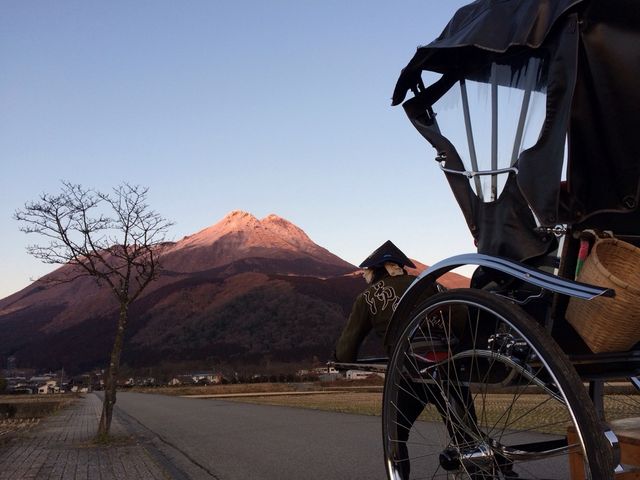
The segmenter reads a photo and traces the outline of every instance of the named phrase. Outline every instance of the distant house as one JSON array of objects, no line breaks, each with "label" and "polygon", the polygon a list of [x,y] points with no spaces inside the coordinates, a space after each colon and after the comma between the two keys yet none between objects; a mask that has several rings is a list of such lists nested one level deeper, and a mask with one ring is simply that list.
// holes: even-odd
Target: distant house
[{"label": "distant house", "polygon": [[195,372],[188,374],[191,378],[193,383],[202,384],[220,384],[223,378],[222,374],[215,372],[208,372],[204,371],[202,372]]},{"label": "distant house", "polygon": [[147,377],[139,379],[136,382],[137,385],[144,386],[155,386],[157,385],[155,377]]},{"label": "distant house", "polygon": [[125,380],[120,382],[118,384],[126,387],[141,386],[155,386],[157,385],[155,377],[130,377]]},{"label": "distant house", "polygon": [[28,382],[34,392],[36,392],[39,394],[46,394],[59,393],[60,389],[58,386],[53,374],[46,374],[42,375],[35,375],[30,378]]},{"label": "distant house", "polygon": [[49,394],[60,393],[60,388],[55,380],[48,380],[45,384],[41,385],[38,386],[38,394]]},{"label": "distant house", "polygon": [[195,383],[195,382],[192,375],[177,375],[172,378],[168,383],[168,385],[173,386],[183,385],[187,385]]},{"label": "distant house", "polygon": [[328,382],[336,380],[343,377],[343,374],[335,368],[327,366],[318,367],[309,369],[302,369],[297,371],[296,374],[299,377],[303,379],[314,380],[318,380],[324,382]]},{"label": "distant house", "polygon": [[6,379],[8,384],[7,388],[8,392],[26,394],[32,394],[36,391],[36,387],[32,384],[23,376],[7,377]]},{"label": "distant house", "polygon": [[320,367],[312,369],[310,372],[315,375],[338,374],[339,372],[336,368],[332,367],[324,366],[326,367]]},{"label": "distant house", "polygon": [[374,377],[380,377],[384,378],[384,374],[357,370],[348,370],[346,373],[346,379],[351,380],[360,380],[369,378]]}]

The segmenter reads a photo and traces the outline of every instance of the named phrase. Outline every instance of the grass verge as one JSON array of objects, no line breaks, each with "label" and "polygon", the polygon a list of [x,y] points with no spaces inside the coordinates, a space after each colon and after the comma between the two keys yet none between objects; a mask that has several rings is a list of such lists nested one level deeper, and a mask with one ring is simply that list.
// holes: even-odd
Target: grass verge
[{"label": "grass verge", "polygon": [[135,387],[125,391],[156,394],[183,396],[192,395],[218,395],[293,392],[352,390],[366,390],[379,391],[382,387],[382,379],[366,379],[364,380],[341,380],[330,382],[279,383],[261,383],[190,386],[160,387]]},{"label": "grass verge", "polygon": [[43,395],[6,395],[0,396],[0,442],[8,438],[11,434],[24,431],[38,424],[41,419],[53,414],[61,409],[67,407],[79,397],[73,393],[53,396]]},{"label": "grass verge", "polygon": [[280,396],[258,397],[235,397],[224,399],[226,400],[247,403],[278,406],[285,406],[297,408],[303,408],[355,414],[370,415],[381,415],[382,394],[370,392],[336,392],[330,395],[324,394],[312,394],[301,396],[290,396],[284,395]]}]

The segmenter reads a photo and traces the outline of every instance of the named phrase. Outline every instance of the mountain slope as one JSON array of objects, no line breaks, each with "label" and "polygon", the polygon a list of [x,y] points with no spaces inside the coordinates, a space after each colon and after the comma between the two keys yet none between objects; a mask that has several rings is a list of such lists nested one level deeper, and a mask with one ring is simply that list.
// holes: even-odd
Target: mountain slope
[{"label": "mountain slope", "polygon": [[[164,274],[132,305],[123,361],[132,366],[154,365],[160,362],[201,361],[234,361],[257,364],[267,358],[291,361],[328,357],[345,322],[355,298],[366,286],[356,268],[313,242],[300,228],[273,214],[261,220],[246,212],[234,211],[215,224],[168,246],[163,258]],[[55,277],[55,273],[0,301],[0,328],[6,333],[0,336],[0,362],[9,355],[16,356],[20,365],[53,369],[63,367],[68,371],[83,371],[104,363],[111,346],[118,309],[110,291],[97,286],[93,278],[81,278],[69,283],[54,285],[46,282]],[[445,280],[452,286],[468,283],[468,279],[452,274]]]}]

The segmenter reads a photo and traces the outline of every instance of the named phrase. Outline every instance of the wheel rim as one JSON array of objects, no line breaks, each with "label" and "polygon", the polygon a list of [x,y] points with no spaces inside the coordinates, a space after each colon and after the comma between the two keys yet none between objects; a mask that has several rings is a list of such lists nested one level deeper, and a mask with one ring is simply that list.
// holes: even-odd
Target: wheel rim
[{"label": "wheel rim", "polygon": [[[577,401],[570,385],[557,374],[566,368],[561,359],[552,358],[537,330],[532,330],[518,318],[507,318],[513,307],[501,305],[502,300],[493,297],[490,305],[471,299],[434,302],[414,316],[398,342],[387,373],[383,414],[384,443],[388,476],[392,479],[406,479],[411,464],[411,478],[481,479],[488,478],[528,478],[569,479],[569,455],[583,459],[585,427],[576,417]],[[405,408],[406,403],[422,404],[427,397],[429,405],[420,417],[433,422],[416,422],[405,444],[406,432],[417,407]],[[574,440],[567,444],[566,435],[569,429],[574,432]],[[586,479],[590,476],[590,466],[585,463]],[[532,444],[542,452],[532,452]]]}]

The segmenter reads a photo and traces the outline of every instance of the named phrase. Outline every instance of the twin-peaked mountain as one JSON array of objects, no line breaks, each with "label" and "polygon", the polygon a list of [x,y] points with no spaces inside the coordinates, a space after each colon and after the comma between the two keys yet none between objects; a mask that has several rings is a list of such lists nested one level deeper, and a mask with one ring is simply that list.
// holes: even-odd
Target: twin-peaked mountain
[{"label": "twin-peaked mountain", "polygon": [[[156,365],[160,363],[196,362],[229,362],[237,364],[257,364],[267,361],[300,361],[328,357],[349,313],[352,302],[365,285],[354,266],[314,243],[300,228],[274,214],[259,220],[247,212],[233,211],[214,225],[167,246],[162,261],[164,272],[131,307],[130,320],[123,361],[132,366]],[[85,277],[63,285],[40,281],[0,301],[0,361],[9,356],[15,356],[20,366],[83,371],[105,363],[113,338],[117,306],[108,289],[98,287],[93,279]],[[465,286],[469,280],[451,273],[444,281],[451,286]],[[45,278],[59,275],[58,270]]]},{"label": "twin-peaked mountain", "polygon": [[323,277],[340,275],[354,271],[355,267],[314,243],[303,230],[286,220],[273,214],[259,220],[249,213],[241,211],[233,211],[216,224],[190,236],[184,238],[169,248],[165,255],[164,266],[169,271],[189,273],[223,267],[242,268],[237,265],[260,264],[273,272]]}]

